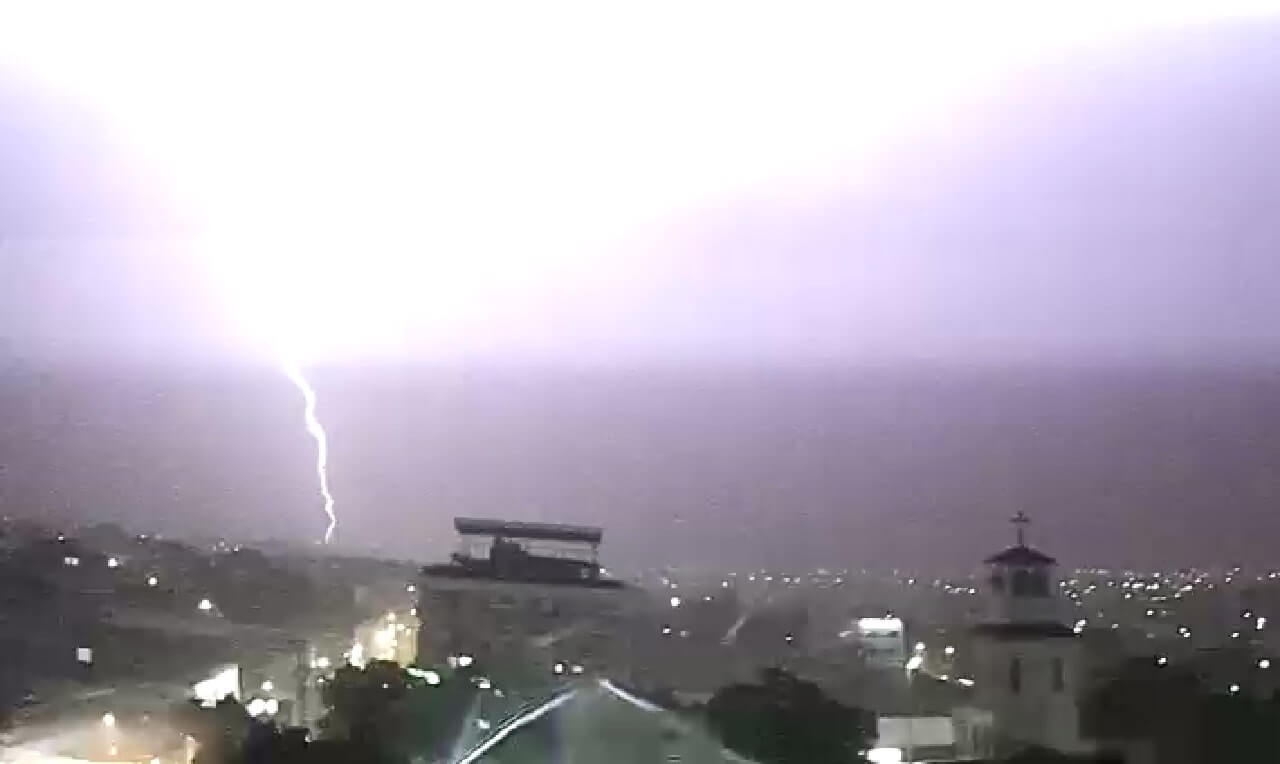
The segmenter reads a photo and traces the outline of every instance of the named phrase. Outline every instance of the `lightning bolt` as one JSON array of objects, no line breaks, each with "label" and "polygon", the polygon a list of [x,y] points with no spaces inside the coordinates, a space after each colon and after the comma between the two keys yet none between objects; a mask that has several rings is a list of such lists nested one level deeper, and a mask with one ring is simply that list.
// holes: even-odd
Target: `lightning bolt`
[{"label": "lightning bolt", "polygon": [[314,390],[303,374],[301,368],[295,363],[286,361],[283,365],[284,372],[302,394],[305,402],[304,415],[306,430],[316,442],[316,468],[320,493],[324,500],[324,511],[328,518],[328,523],[323,536],[323,543],[327,544],[331,542],[337,523],[337,516],[334,510],[334,499],[329,489],[327,471],[328,449],[326,432],[316,415],[316,396]]}]

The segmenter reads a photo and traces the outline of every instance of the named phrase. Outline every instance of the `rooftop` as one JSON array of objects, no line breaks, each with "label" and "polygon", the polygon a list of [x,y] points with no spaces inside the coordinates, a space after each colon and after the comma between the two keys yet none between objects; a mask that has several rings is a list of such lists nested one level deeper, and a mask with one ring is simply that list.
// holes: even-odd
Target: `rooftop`
[{"label": "rooftop", "polygon": [[1054,565],[1058,562],[1053,558],[1037,550],[1022,544],[1017,544],[989,557],[984,561],[988,564],[1018,565],[1023,566]]},{"label": "rooftop", "polygon": [[460,535],[500,536],[506,538],[592,543],[597,544],[601,542],[603,537],[603,530],[597,527],[531,522],[507,521],[492,519],[459,517],[454,520],[455,528]]}]

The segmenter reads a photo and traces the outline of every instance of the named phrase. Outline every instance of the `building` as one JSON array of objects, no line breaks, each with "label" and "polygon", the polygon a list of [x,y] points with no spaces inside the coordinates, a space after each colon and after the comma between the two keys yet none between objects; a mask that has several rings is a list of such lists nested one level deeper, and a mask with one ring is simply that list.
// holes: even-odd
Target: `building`
[{"label": "building", "polygon": [[972,629],[973,689],[971,702],[955,710],[957,749],[962,756],[1003,756],[1034,745],[1069,754],[1089,753],[1091,745],[1081,737],[1079,699],[1081,688],[1080,643],[1076,633],[1062,621],[1055,577],[1056,560],[1024,543],[1027,517],[1021,512],[1012,519],[1016,529],[1016,544],[986,559],[986,607],[984,620]]},{"label": "building", "polygon": [[887,615],[883,617],[862,617],[851,623],[849,628],[841,632],[842,639],[847,635],[853,639],[866,665],[872,668],[901,670],[905,667],[907,658],[906,641],[903,620]]},{"label": "building", "polygon": [[454,520],[461,547],[448,562],[422,568],[419,605],[418,664],[441,665],[464,656],[485,666],[492,672],[511,675],[530,669],[557,672],[582,672],[622,659],[618,639],[625,631],[618,622],[631,589],[607,575],[597,559],[604,531],[591,527],[467,518]]}]

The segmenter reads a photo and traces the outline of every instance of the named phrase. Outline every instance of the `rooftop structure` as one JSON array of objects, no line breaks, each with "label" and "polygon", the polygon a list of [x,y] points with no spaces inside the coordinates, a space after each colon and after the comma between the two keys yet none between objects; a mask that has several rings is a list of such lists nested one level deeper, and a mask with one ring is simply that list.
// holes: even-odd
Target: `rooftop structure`
[{"label": "rooftop structure", "polygon": [[560,524],[521,522],[473,518],[456,518],[454,523],[461,540],[461,550],[452,554],[450,563],[425,566],[425,575],[452,578],[484,578],[516,582],[604,587],[616,587],[621,583],[602,576],[597,554],[604,534],[601,528]]},{"label": "rooftop structure", "polygon": [[603,538],[603,529],[596,527],[562,524],[542,523],[459,517],[454,520],[454,527],[461,536],[499,536],[509,538],[587,543],[598,546]]}]

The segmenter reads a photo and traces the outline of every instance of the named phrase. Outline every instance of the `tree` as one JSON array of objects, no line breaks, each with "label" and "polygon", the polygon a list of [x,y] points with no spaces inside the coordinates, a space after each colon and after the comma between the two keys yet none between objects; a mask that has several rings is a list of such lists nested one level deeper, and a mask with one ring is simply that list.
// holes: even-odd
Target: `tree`
[{"label": "tree", "polygon": [[252,720],[242,705],[229,695],[211,708],[202,707],[197,699],[180,705],[173,712],[173,724],[180,731],[194,738],[199,746],[193,764],[223,764],[238,761],[239,753],[249,736]]},{"label": "tree", "polygon": [[1092,694],[1085,705],[1084,724],[1091,735],[1100,739],[1116,741],[1145,741],[1151,746],[1154,759],[1167,764],[1197,764],[1222,761],[1274,761],[1280,758],[1280,701],[1260,699],[1247,692],[1234,694],[1209,692],[1192,671],[1158,664],[1150,659],[1137,659],[1122,666],[1113,679]]},{"label": "tree", "polygon": [[373,660],[362,669],[349,665],[338,668],[331,680],[324,685],[323,700],[329,711],[322,723],[326,738],[346,740],[374,754],[378,760],[395,760],[402,749],[406,727],[405,701],[410,692],[412,679],[399,664],[391,661]]},{"label": "tree", "polygon": [[760,683],[730,685],[718,691],[706,705],[708,723],[729,748],[765,764],[833,764],[853,761],[868,746],[874,723],[872,714],[842,704],[829,697],[815,684],[798,678],[780,669],[774,668],[762,671]]}]

